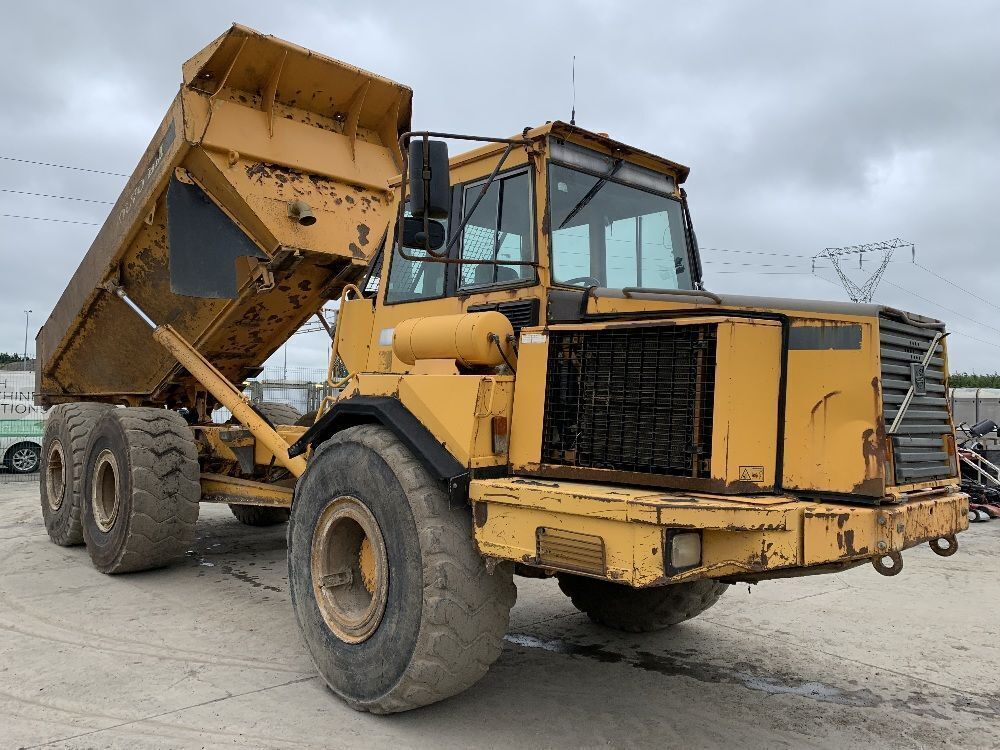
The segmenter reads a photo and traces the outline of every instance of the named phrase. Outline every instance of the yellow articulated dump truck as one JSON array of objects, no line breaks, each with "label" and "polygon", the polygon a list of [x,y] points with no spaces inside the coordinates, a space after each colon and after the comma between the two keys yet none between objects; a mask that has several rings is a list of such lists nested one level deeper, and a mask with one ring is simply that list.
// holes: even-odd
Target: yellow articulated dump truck
[{"label": "yellow articulated dump truck", "polygon": [[[228,503],[239,520],[254,526],[288,521],[288,571],[293,609],[316,666],[332,690],[357,709],[386,714],[422,706],[460,692],[481,678],[499,655],[515,596],[514,575],[556,578],[562,593],[598,624],[626,631],[655,631],[694,617],[714,604],[732,583],[836,572],[870,562],[884,576],[901,572],[904,549],[926,543],[942,557],[953,554],[967,521],[948,406],[945,331],[938,321],[882,306],[721,295],[706,290],[684,189],[687,167],[570,124],[551,122],[506,139],[410,131],[411,91],[403,85],[236,25],[185,64],[180,91],[101,231],[38,336],[37,399],[52,409],[43,436],[41,504],[45,525],[57,545],[85,544],[96,568],[112,575],[167,565],[190,547],[201,502]],[[331,340],[329,378],[338,393],[312,415],[245,399],[242,385],[289,336],[333,299],[340,305]],[[448,142],[473,141],[474,149],[449,159]],[[216,425],[211,414],[223,406],[234,418]]]}]

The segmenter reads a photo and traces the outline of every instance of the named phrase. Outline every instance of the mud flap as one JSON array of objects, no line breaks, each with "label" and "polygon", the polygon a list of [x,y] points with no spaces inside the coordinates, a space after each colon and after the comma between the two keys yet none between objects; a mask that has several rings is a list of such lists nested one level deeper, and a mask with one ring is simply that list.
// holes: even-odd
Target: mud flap
[{"label": "mud flap", "polygon": [[183,183],[175,177],[171,178],[167,193],[167,213],[171,291],[181,295],[209,298],[234,299],[237,295],[237,276],[235,262],[238,257],[268,258],[242,230],[196,185]]}]

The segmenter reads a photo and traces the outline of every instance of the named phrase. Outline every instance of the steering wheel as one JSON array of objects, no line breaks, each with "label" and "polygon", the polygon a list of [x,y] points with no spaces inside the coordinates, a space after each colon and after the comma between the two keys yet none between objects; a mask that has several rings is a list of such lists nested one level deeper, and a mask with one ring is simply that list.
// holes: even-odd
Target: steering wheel
[{"label": "steering wheel", "polygon": [[586,282],[591,282],[584,285],[586,286],[593,286],[598,287],[601,285],[599,280],[590,276],[582,276],[560,282],[567,285],[577,285]]}]

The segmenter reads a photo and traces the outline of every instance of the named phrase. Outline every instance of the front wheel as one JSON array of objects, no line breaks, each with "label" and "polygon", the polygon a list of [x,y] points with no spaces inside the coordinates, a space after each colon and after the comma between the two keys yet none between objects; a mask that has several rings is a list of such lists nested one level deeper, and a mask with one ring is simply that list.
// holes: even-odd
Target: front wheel
[{"label": "front wheel", "polygon": [[298,485],[288,528],[288,560],[290,591],[296,618],[315,664],[329,687],[355,709],[381,714],[399,712],[430,704],[461,692],[483,677],[500,653],[516,593],[510,564],[499,564],[492,573],[474,547],[470,508],[451,508],[441,487],[392,433],[382,426],[362,425],[339,432],[315,453]]},{"label": "front wheel", "polygon": [[597,623],[617,630],[636,633],[657,631],[693,618],[713,606],[728,588],[728,584],[708,579],[642,589],[635,589],[622,584],[570,574],[559,573],[558,580],[560,588],[571,600],[575,607]]}]

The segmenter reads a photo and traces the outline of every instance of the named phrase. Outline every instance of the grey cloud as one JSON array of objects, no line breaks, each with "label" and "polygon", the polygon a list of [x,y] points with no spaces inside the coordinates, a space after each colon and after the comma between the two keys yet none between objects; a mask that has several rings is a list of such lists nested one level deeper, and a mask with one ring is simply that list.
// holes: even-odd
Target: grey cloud
[{"label": "grey cloud", "polygon": [[[581,124],[692,166],[689,190],[699,237],[706,250],[706,279],[711,288],[788,296],[845,298],[830,267],[811,277],[809,259],[723,252],[736,249],[809,256],[825,247],[900,237],[917,242],[919,262],[997,305],[971,298],[898,256],[877,295],[879,301],[943,318],[955,332],[950,354],[954,369],[1000,370],[996,248],[1000,217],[995,207],[1000,169],[1000,7],[990,2],[787,2],[474,4],[470,3],[350,5],[341,3],[22,3],[8,8],[0,38],[4,107],[0,109],[0,153],[129,173],[178,86],[181,63],[235,20],[407,83],[415,89],[414,125],[503,135],[570,113],[570,57],[577,54],[577,110]],[[0,350],[21,349],[26,306],[42,321],[96,233],[97,227],[0,219]],[[123,179],[0,162],[0,187],[115,200]],[[0,212],[101,222],[108,206],[0,194]],[[322,367],[324,342],[305,335],[289,343],[289,362]]]}]

